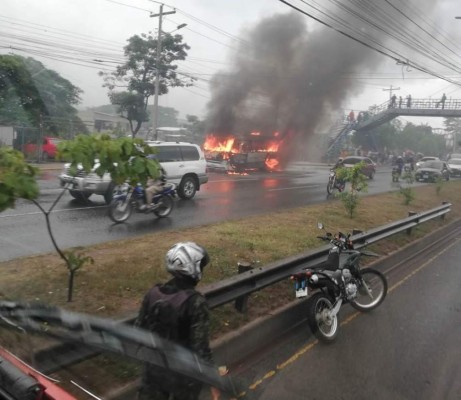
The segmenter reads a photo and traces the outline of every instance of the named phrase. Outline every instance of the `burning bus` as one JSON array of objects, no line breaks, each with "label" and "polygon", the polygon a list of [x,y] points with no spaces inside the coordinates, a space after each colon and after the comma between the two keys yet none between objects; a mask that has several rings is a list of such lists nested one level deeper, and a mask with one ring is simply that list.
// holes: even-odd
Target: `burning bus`
[{"label": "burning bus", "polygon": [[247,135],[236,135],[220,136],[211,134],[207,135],[204,145],[205,155],[208,161],[215,162],[225,162],[228,167],[228,171],[239,172],[254,170],[272,171],[280,169],[280,161],[278,157],[278,152],[283,140],[278,132],[274,132],[271,136],[263,135],[259,132],[252,132]]}]

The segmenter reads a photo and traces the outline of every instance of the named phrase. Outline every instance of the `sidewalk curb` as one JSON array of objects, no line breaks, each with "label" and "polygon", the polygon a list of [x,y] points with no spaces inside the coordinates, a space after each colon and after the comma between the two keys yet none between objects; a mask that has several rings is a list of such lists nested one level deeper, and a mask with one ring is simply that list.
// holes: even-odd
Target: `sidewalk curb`
[{"label": "sidewalk curb", "polygon": [[[217,365],[236,365],[243,357],[251,356],[270,344],[271,342],[305,321],[305,304],[309,299],[296,300],[277,309],[262,317],[258,318],[246,325],[215,340],[211,344],[214,360]],[[403,262],[417,252],[425,248],[434,242],[436,238],[448,235],[461,225],[461,219],[457,219],[425,236],[376,261],[370,265],[379,270],[386,269],[393,265]],[[139,379],[122,388],[106,395],[106,400],[119,400],[132,398],[140,382]]]}]

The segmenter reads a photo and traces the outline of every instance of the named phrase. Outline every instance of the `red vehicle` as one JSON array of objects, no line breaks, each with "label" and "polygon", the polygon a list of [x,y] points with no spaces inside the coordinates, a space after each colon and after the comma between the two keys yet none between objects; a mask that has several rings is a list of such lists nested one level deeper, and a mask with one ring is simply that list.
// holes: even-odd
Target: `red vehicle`
[{"label": "red vehicle", "polygon": [[[63,140],[55,137],[44,136],[43,141],[41,148],[41,160],[46,161],[49,159],[54,159],[56,155],[57,148],[57,144]],[[38,158],[38,151],[36,143],[29,142],[23,145],[23,153],[29,158],[34,158],[34,157]]]},{"label": "red vehicle", "polygon": [[[77,400],[75,397],[65,391],[52,381],[4,349],[0,347],[0,373],[2,383],[0,387],[0,398],[11,399],[54,400]],[[6,397],[2,397],[3,393]]]}]

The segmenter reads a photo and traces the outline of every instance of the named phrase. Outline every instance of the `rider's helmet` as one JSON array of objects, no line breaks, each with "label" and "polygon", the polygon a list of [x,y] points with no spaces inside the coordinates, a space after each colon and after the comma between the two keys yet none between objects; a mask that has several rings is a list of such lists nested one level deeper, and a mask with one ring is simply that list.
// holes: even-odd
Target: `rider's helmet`
[{"label": "rider's helmet", "polygon": [[204,268],[210,261],[207,251],[201,246],[193,242],[179,242],[172,247],[166,254],[166,270],[174,276],[178,278],[188,277],[189,278],[196,282],[200,281],[202,277],[202,272]]}]

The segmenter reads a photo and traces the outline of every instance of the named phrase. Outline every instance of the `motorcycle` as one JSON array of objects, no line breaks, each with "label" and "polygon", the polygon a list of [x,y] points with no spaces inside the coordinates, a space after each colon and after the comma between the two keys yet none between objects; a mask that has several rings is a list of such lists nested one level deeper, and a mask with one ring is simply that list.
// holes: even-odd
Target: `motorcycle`
[{"label": "motorcycle", "polygon": [[174,199],[176,196],[176,185],[169,183],[164,185],[162,192],[155,194],[152,201],[152,207],[143,210],[142,207],[145,203],[145,194],[144,189],[139,183],[137,186],[133,187],[129,185],[124,185],[117,190],[109,206],[109,216],[113,222],[120,223],[126,221],[130,216],[133,210],[142,213],[154,213],[157,217],[162,218],[166,217],[170,214],[174,207]]},{"label": "motorcycle", "polygon": [[[348,303],[357,310],[364,312],[374,309],[380,305],[386,297],[388,287],[386,278],[382,273],[372,268],[361,269],[359,262],[362,256],[380,257],[375,253],[364,250],[355,250],[349,234],[346,235],[340,232],[334,236],[328,232],[323,236],[318,236],[319,239],[330,242],[331,248],[327,260],[312,268],[306,269],[293,275],[290,279],[294,280],[296,298],[302,298],[308,296],[310,291],[314,291],[307,302],[307,322],[314,335],[323,342],[331,342],[335,340],[339,332],[338,313],[342,305]],[[319,223],[319,228],[323,230],[323,224]]]},{"label": "motorcycle", "polygon": [[327,186],[327,191],[328,195],[329,195],[333,194],[334,190],[338,190],[339,192],[343,191],[345,187],[345,183],[337,180],[335,170],[331,169],[330,171],[329,178]]}]

